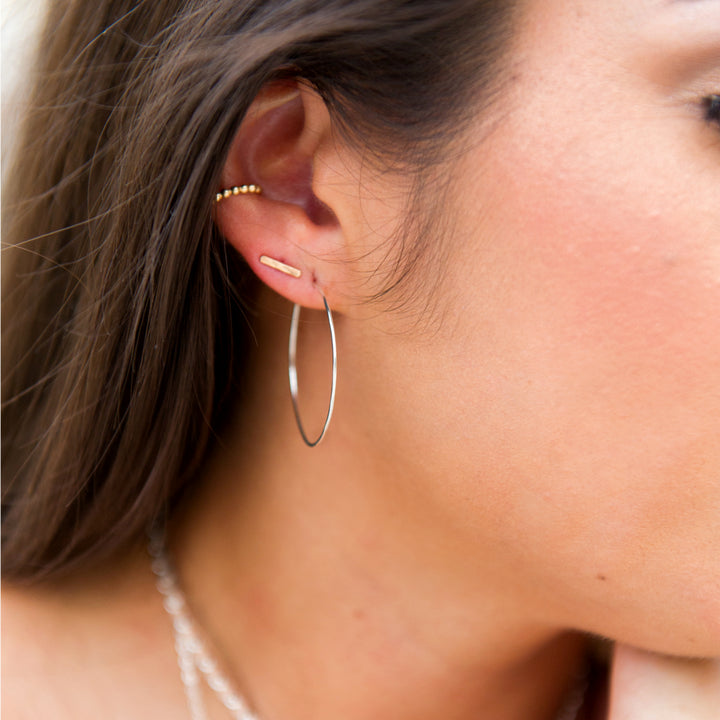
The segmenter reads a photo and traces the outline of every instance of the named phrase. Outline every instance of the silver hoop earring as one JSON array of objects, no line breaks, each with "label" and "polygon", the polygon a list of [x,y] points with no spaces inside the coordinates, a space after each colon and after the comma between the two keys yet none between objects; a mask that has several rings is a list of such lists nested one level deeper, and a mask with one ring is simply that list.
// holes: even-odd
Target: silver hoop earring
[{"label": "silver hoop earring", "polygon": [[336,389],[337,371],[337,351],[335,331],[332,314],[325,296],[321,293],[327,316],[330,331],[332,350],[332,376],[330,400],[327,415],[320,435],[313,441],[309,440],[304,430],[300,416],[298,404],[298,386],[296,360],[298,330],[301,306],[296,303],[293,308],[288,348],[288,372],[291,396],[296,421],[303,440],[310,448],[318,445],[325,435],[333,413]]}]

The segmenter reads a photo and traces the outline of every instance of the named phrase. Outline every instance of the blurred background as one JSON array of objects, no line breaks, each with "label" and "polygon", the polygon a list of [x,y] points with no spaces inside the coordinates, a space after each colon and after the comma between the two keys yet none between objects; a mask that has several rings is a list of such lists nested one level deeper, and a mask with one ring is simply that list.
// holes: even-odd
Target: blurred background
[{"label": "blurred background", "polygon": [[37,43],[37,37],[44,10],[46,0],[2,0],[0,4],[0,80],[1,96],[0,118],[2,173],[4,178],[8,151],[11,147],[18,118],[23,108],[27,75],[33,52]]}]

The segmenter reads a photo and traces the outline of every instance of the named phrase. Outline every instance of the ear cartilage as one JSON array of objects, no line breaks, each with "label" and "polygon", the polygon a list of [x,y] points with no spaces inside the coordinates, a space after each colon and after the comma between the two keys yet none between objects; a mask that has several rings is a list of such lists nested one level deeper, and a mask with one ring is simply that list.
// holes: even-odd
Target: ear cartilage
[{"label": "ear cartilage", "polygon": [[257,194],[256,195],[262,194],[262,189],[259,185],[253,184],[243,184],[245,185],[235,186],[223,190],[217,193],[215,197],[215,202],[219,202],[225,198],[235,195]]},{"label": "ear cartilage", "polygon": [[295,278],[300,278],[302,274],[301,270],[265,255],[259,257],[260,263]]}]

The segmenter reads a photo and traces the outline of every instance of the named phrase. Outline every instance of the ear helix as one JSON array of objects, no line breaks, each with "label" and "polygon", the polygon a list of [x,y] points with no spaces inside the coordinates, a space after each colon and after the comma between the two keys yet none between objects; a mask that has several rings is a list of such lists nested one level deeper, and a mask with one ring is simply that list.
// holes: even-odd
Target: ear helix
[{"label": "ear helix", "polygon": [[[335,400],[337,379],[337,345],[333,317],[327,300],[322,292],[318,290],[322,298],[326,313],[330,332],[332,353],[332,376],[329,406],[323,427],[318,437],[314,440],[309,439],[305,432],[300,416],[298,402],[298,385],[296,361],[298,331],[301,306],[295,302],[293,309],[288,346],[288,375],[293,409],[297,425],[303,440],[308,447],[316,447],[324,437],[329,426],[333,413]],[[275,270],[297,279],[302,276],[301,270],[269,256],[262,254],[259,259],[260,263]],[[217,193],[215,199],[216,203],[235,195],[262,194],[261,186],[254,184],[247,184],[225,189]]]}]

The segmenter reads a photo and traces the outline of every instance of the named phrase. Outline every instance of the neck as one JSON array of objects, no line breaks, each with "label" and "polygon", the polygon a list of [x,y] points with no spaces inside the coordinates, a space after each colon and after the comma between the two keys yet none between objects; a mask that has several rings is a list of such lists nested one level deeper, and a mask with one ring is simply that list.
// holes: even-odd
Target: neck
[{"label": "neck", "polygon": [[[193,612],[240,691],[262,720],[361,720],[417,720],[430,717],[550,720],[557,715],[584,650],[580,638],[544,623],[515,576],[499,566],[496,548],[470,554],[464,551],[460,539],[446,531],[432,504],[419,500],[401,469],[380,461],[349,432],[328,437],[320,449],[307,450],[297,438],[285,388],[277,380],[283,373],[282,363],[267,362],[255,369],[253,387],[276,388],[247,403],[253,423],[240,421],[212,463],[198,493],[190,499],[171,529],[170,550],[176,559],[179,578]],[[273,353],[282,360],[282,348]]]}]

